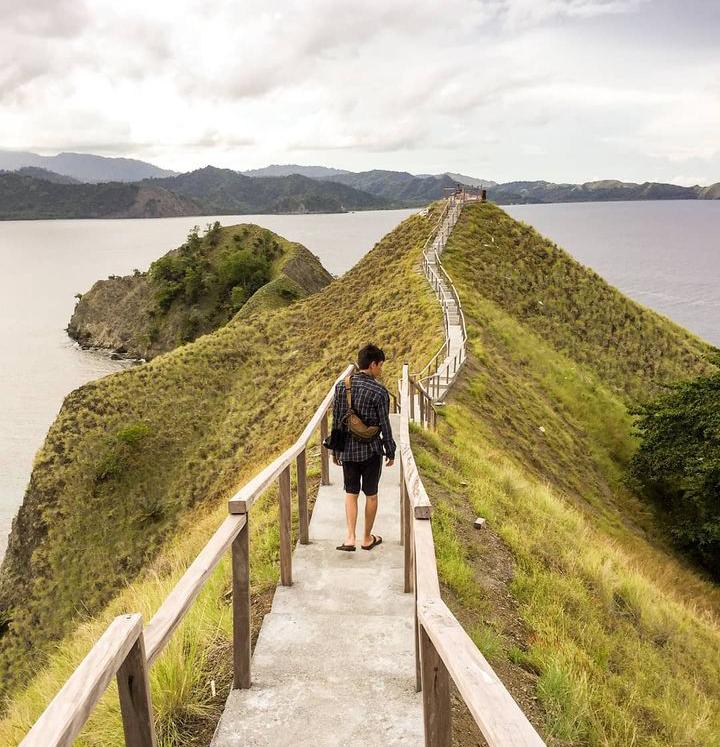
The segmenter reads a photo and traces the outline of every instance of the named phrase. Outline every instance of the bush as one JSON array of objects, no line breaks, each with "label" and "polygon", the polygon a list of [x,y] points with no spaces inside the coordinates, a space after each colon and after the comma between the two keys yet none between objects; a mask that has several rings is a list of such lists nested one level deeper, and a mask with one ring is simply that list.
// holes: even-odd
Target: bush
[{"label": "bush", "polygon": [[[716,576],[720,576],[720,369],[708,375],[670,386],[665,393],[653,401],[630,410],[637,418],[636,429],[641,438],[641,445],[630,463],[630,475],[642,492],[660,508],[670,527],[670,533],[679,545],[699,558]],[[715,366],[720,366],[720,352],[711,359]]]}]

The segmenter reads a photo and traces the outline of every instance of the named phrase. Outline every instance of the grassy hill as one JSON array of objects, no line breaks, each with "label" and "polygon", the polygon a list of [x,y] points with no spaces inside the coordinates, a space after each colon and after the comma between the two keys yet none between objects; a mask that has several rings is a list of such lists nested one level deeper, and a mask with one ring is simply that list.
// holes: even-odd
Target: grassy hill
[{"label": "grassy hill", "polygon": [[[25,498],[15,523],[0,577],[0,682],[5,695],[16,695],[0,725],[0,744],[16,741],[116,611],[141,609],[146,620],[225,515],[227,498],[246,480],[295,439],[334,378],[370,339],[381,345],[388,355],[387,382],[395,381],[405,360],[418,367],[435,351],[442,331],[441,315],[423,277],[416,272],[421,247],[437,216],[411,217],[381,241],[352,270],[316,294],[285,308],[266,308],[261,300],[217,331],[141,365],[85,385],[68,396],[37,457]],[[208,744],[201,727],[214,724],[229,684],[229,569],[224,565],[196,605],[189,621],[151,673],[162,744]],[[252,513],[252,589],[257,623],[277,578],[278,530],[275,498],[271,493]],[[117,701],[110,695],[89,728],[85,745],[120,745]],[[18,695],[33,673],[43,668],[50,655],[49,664],[23,695]],[[217,697],[211,697],[210,679],[217,681]],[[53,654],[54,645],[65,636],[60,648]]]},{"label": "grassy hill", "polygon": [[[434,526],[439,568],[448,602],[550,745],[717,747],[720,730],[720,590],[671,550],[650,507],[625,488],[624,469],[635,447],[627,405],[650,396],[666,383],[705,369],[707,346],[680,328],[631,302],[556,247],[491,205],[470,205],[464,210],[443,256],[463,301],[470,336],[468,361],[441,415],[438,434],[413,433],[416,456],[435,507]],[[38,456],[0,581],[0,598],[6,621],[0,644],[0,680],[13,696],[0,723],[0,744],[17,741],[115,613],[138,609],[148,619],[225,514],[225,498],[295,437],[328,383],[361,344],[372,338],[388,352],[387,381],[394,382],[403,361],[419,369],[439,345],[442,330],[438,307],[416,266],[434,215],[411,218],[379,243],[354,269],[316,294],[280,310],[258,304],[217,331],[145,364],[82,387],[67,399]],[[223,564],[150,674],[161,745],[206,745],[229,684],[230,569]],[[255,631],[277,580],[277,505],[271,492],[252,512],[251,561]],[[80,745],[122,745],[116,694],[110,692],[89,724]],[[456,706],[455,743],[464,747],[481,743],[466,713]],[[489,522],[480,533],[471,527],[476,515]],[[317,451],[311,451],[311,475],[318,477]]]},{"label": "grassy hill", "polygon": [[261,294],[263,306],[283,306],[319,290],[330,282],[332,277],[306,248],[258,226],[249,224],[225,227],[216,222],[202,238],[195,229],[183,244],[154,262],[149,271],[97,281],[79,300],[68,326],[68,333],[84,346],[112,349],[119,354],[148,360],[224,325],[242,308],[251,303],[250,309],[257,305],[256,294]]},{"label": "grassy hill", "polygon": [[[527,226],[517,223],[493,205],[471,205],[462,212],[443,259],[462,299],[469,330],[469,361],[441,414],[439,434],[415,434],[420,467],[436,508],[435,527],[439,566],[451,606],[549,742],[558,745],[677,745],[704,747],[720,744],[720,590],[669,548],[652,509],[624,487],[625,468],[635,446],[626,406],[655,394],[665,383],[688,377],[708,366],[703,357],[709,348],[676,325],[636,305]],[[456,730],[457,744],[476,744],[473,728],[459,708]],[[471,525],[476,515],[487,518],[487,528],[478,533]]]}]

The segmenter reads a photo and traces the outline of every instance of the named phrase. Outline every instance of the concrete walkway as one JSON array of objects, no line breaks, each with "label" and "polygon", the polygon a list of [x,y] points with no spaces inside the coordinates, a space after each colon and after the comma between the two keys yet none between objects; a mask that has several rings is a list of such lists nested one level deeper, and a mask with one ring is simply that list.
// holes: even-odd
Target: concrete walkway
[{"label": "concrete walkway", "polygon": [[[242,745],[387,745],[424,745],[421,695],[415,692],[415,677],[412,594],[403,594],[403,550],[400,544],[399,489],[399,462],[390,469],[384,467],[379,490],[379,509],[373,533],[382,535],[384,543],[370,551],[340,552],[334,548],[344,540],[344,499],[341,468],[330,464],[330,486],[321,486],[310,524],[310,545],[297,545],[293,555],[293,587],[277,587],[271,611],[264,619],[252,659],[252,688],[231,691],[211,747],[238,747]],[[358,542],[362,536],[363,496],[359,499]],[[394,433],[399,433],[399,415],[390,416]]]}]

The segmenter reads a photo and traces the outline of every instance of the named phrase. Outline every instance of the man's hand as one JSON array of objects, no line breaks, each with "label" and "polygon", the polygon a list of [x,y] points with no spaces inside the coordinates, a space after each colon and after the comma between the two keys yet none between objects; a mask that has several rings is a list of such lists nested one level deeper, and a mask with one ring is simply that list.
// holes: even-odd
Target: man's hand
[{"label": "man's hand", "polygon": [[339,466],[341,463],[334,451],[332,455],[332,460],[334,464]]},{"label": "man's hand", "polygon": [[386,458],[385,465],[387,467],[392,467],[394,463],[394,459]]}]

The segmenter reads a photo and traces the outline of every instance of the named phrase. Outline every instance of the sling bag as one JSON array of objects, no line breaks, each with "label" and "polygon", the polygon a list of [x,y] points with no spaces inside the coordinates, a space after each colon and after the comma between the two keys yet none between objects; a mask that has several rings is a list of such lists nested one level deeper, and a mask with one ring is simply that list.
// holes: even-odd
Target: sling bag
[{"label": "sling bag", "polygon": [[351,391],[351,376],[347,376],[344,381],[345,390],[348,408],[348,412],[344,418],[347,428],[354,437],[362,441],[370,441],[376,437],[380,430],[380,427],[376,425],[366,425],[352,408]]}]

